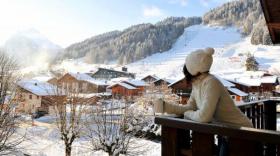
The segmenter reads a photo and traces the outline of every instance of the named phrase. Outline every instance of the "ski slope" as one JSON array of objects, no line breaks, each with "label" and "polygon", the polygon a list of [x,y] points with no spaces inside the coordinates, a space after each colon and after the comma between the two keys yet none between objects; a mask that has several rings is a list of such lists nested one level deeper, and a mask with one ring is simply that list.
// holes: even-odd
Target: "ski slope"
[{"label": "ski slope", "polygon": [[219,55],[219,51],[230,45],[240,41],[242,38],[240,34],[236,28],[213,27],[202,25],[196,25],[186,28],[184,32],[178,39],[171,49],[165,52],[161,53],[157,53],[151,56],[144,59],[128,65],[128,69],[136,73],[138,77],[144,76],[148,74],[155,74],[161,77],[176,78],[181,75],[182,67],[184,63],[185,57],[191,52],[195,50],[208,47],[213,47],[218,51],[215,55]]},{"label": "ski slope", "polygon": [[243,38],[238,30],[232,27],[227,28],[214,26],[197,25],[186,28],[184,32],[170,50],[162,53],[157,53],[144,59],[128,65],[127,66],[130,72],[136,73],[139,78],[149,74],[155,74],[163,78],[177,79],[182,76],[182,68],[186,56],[191,52],[198,49],[209,47],[213,47],[215,51],[213,64],[211,68],[211,72],[220,75],[235,73],[245,72],[245,67],[246,53],[250,52],[256,57],[261,69],[270,71],[271,72],[280,72],[280,46],[251,45],[250,41],[250,37]]}]

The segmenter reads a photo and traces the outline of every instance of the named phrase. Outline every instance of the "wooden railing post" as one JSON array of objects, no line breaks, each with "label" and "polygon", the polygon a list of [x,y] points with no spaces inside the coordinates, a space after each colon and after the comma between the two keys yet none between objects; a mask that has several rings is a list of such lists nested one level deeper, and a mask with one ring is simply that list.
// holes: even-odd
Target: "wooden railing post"
[{"label": "wooden railing post", "polygon": [[[270,130],[276,130],[277,125],[277,121],[276,106],[276,102],[274,101],[265,101],[264,104],[264,110],[265,120],[264,118],[265,125],[265,129]],[[266,147],[266,155],[271,156],[276,154],[276,145],[271,144],[267,144]]]},{"label": "wooden railing post", "polygon": [[193,131],[192,136],[192,156],[212,156],[214,153],[214,136],[213,134],[209,134],[197,132]]},{"label": "wooden railing post", "polygon": [[276,112],[276,102],[274,101],[265,101],[264,104],[264,113],[265,117],[264,119],[265,125],[265,129],[270,130],[276,130],[277,115]]},{"label": "wooden railing post", "polygon": [[254,127],[256,128],[256,118],[258,118],[256,115],[256,111],[257,103],[256,105],[252,105],[251,113],[252,117],[252,122]]},{"label": "wooden railing post", "polygon": [[165,126],[162,126],[161,147],[161,155],[164,156],[178,156],[182,155],[181,152],[182,149],[186,149],[190,148],[190,142],[189,131],[187,130],[173,128]]},{"label": "wooden railing post", "polygon": [[255,156],[260,154],[258,153],[256,153],[258,149],[256,149],[256,147],[257,143],[255,142],[242,139],[232,138],[230,138],[229,141],[229,156]]}]

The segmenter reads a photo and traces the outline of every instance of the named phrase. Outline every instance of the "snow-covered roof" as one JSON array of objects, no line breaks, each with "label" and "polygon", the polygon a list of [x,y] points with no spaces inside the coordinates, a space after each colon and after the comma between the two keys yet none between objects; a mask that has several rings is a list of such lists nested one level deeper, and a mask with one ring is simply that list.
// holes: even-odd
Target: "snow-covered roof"
[{"label": "snow-covered roof", "polygon": [[80,81],[85,81],[93,84],[100,85],[108,85],[107,81],[105,80],[97,80],[88,75],[89,74],[83,73],[72,73],[70,72],[69,74],[76,79]]},{"label": "snow-covered roof", "polygon": [[48,76],[36,76],[38,77],[34,77],[31,79],[41,81],[42,82],[46,82],[53,78],[54,77]]},{"label": "snow-covered roof", "polygon": [[82,93],[78,95],[79,97],[86,98],[98,97],[107,96],[111,96],[112,94],[108,92],[104,92],[100,93],[90,93],[88,94]]},{"label": "snow-covered roof", "polygon": [[22,80],[17,83],[18,86],[36,95],[41,96],[42,96],[59,95],[58,90],[55,86],[46,82],[42,82],[37,80]]},{"label": "snow-covered roof", "polygon": [[157,80],[161,79],[157,76],[155,75],[147,75],[144,77],[140,79],[142,80],[150,76],[151,77],[155,78]]},{"label": "snow-covered roof", "polygon": [[[214,76],[226,87],[233,87],[236,86],[232,83],[216,75]],[[184,77],[183,77],[179,79],[178,80],[173,82],[174,83],[172,83],[167,86],[171,86],[175,84],[184,79]]]},{"label": "snow-covered roof", "polygon": [[230,81],[243,85],[248,86],[261,86],[261,84],[266,83],[276,83],[277,79],[277,77],[275,76],[264,76],[262,77],[243,77],[230,79]]},{"label": "snow-covered roof", "polygon": [[169,83],[170,84],[174,83],[176,80],[163,78],[161,79],[160,79],[153,81],[153,83],[157,82],[161,80],[162,80]]},{"label": "snow-covered roof", "polygon": [[75,78],[76,79],[82,81],[86,81],[91,79],[93,78],[88,75],[89,74],[81,73],[75,73],[69,72],[68,74]]},{"label": "snow-covered roof", "polygon": [[128,83],[134,86],[148,86],[148,84],[144,81],[143,80],[129,79],[130,80],[125,80],[122,82],[127,83]]},{"label": "snow-covered roof", "polygon": [[244,96],[248,96],[248,94],[236,88],[227,88],[228,90],[237,95],[243,97]]},{"label": "snow-covered roof", "polygon": [[118,78],[114,78],[110,80],[110,81],[115,83],[128,80],[131,78],[125,77],[116,77]]},{"label": "snow-covered roof", "polygon": [[278,77],[276,76],[263,76],[265,77],[261,77],[261,83],[276,83]]},{"label": "snow-covered roof", "polygon": [[181,81],[185,78],[183,77],[177,80],[178,81],[174,81],[174,82],[169,84],[168,87],[169,87],[179,82],[180,81]]},{"label": "snow-covered roof", "polygon": [[243,77],[239,78],[229,79],[231,81],[235,83],[236,83],[246,86],[251,87],[256,86],[260,86],[261,84],[261,80],[258,78]]},{"label": "snow-covered roof", "polygon": [[117,85],[119,85],[125,88],[133,90],[138,88],[136,88],[128,84],[120,82],[117,83],[116,83],[112,85],[107,87],[108,88],[110,89],[111,88]]},{"label": "snow-covered roof", "polygon": [[108,86],[109,84],[107,80],[102,80],[90,79],[92,80],[87,80],[87,82],[101,86],[103,85],[104,86]]},{"label": "snow-covered roof", "polygon": [[230,88],[228,87],[233,87],[236,86],[232,83],[216,75],[215,76],[224,86],[225,87]]}]

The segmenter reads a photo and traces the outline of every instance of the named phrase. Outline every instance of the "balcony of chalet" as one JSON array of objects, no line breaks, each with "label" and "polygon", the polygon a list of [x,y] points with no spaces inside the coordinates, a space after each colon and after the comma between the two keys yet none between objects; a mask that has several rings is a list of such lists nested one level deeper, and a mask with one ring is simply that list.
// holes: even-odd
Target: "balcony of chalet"
[{"label": "balcony of chalet", "polygon": [[[264,100],[240,104],[237,105],[244,114],[252,121],[254,128],[238,127],[234,127],[214,124],[212,123],[200,123],[180,118],[159,116],[155,118],[155,123],[162,125],[161,156],[207,156],[218,155],[218,150],[217,150],[221,143],[220,137],[227,137],[229,141],[228,150],[230,156],[280,156],[280,131],[277,131],[277,107],[280,103],[280,97],[276,98],[272,98]],[[273,44],[280,44],[280,0],[260,0],[266,21]]]},{"label": "balcony of chalet", "polygon": [[184,119],[177,117],[178,118],[163,116],[159,116],[155,118],[155,123],[162,125],[161,156],[209,156],[218,155],[218,150],[221,143],[220,138],[223,137],[227,137],[229,141],[229,156],[280,156],[280,131],[277,131],[277,105],[280,104],[280,98],[274,98],[270,99],[240,104],[238,106],[243,113],[252,121],[254,128],[240,127],[236,127],[221,125],[210,123],[200,123]]}]

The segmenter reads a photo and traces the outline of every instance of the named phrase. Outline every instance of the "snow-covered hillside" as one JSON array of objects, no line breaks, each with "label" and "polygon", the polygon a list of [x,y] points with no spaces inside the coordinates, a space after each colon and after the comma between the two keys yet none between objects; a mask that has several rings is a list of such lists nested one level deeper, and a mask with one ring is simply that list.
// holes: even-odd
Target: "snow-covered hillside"
[{"label": "snow-covered hillside", "polygon": [[[251,45],[250,41],[250,37],[243,38],[237,28],[231,27],[226,28],[217,26],[195,25],[185,29],[184,33],[179,38],[170,50],[152,55],[151,56],[136,62],[126,65],[128,67],[128,71],[135,73],[138,78],[140,78],[149,74],[155,74],[162,78],[177,79],[182,76],[182,68],[186,56],[191,52],[197,49],[209,47],[215,48],[214,62],[210,72],[220,75],[235,73],[241,73],[245,71],[245,65],[246,53],[250,52],[256,56],[257,60],[260,64],[261,69],[268,70],[272,72],[280,71],[280,46]],[[98,66],[120,69],[120,66],[113,63],[109,65],[103,65],[87,64],[80,60],[66,60],[54,68],[58,70],[62,69],[73,72],[85,72],[93,70]]]},{"label": "snow-covered hillside", "polygon": [[280,46],[275,46],[253,45],[250,42],[250,38],[243,38],[238,30],[234,28],[214,27],[202,25],[197,25],[185,29],[184,33],[177,41],[174,45],[173,48],[168,51],[162,53],[158,53],[137,62],[128,65],[127,64],[129,71],[137,73],[138,78],[149,74],[155,74],[159,76],[168,78],[177,79],[182,76],[182,66],[184,63],[185,57],[191,52],[197,49],[208,47],[212,47],[215,48],[214,62],[210,72],[220,75],[222,75],[225,73],[229,73],[244,72],[245,68],[244,66],[246,57],[245,54],[249,52],[256,56],[257,60],[260,64],[261,69],[268,70],[272,72],[279,71],[280,67]]},{"label": "snow-covered hillside", "polygon": [[173,48],[168,51],[162,53],[158,53],[137,62],[128,65],[128,69],[131,71],[136,72],[139,77],[143,76],[147,74],[156,74],[161,77],[176,78],[182,74],[182,66],[184,63],[185,57],[191,52],[197,49],[208,47],[213,47],[218,50],[216,55],[220,54],[219,53],[220,49],[222,49],[241,40],[241,36],[237,29],[233,28],[213,27],[206,26],[202,25],[198,25],[186,28],[183,34],[177,41],[173,46]]}]

